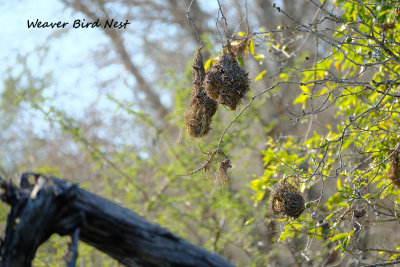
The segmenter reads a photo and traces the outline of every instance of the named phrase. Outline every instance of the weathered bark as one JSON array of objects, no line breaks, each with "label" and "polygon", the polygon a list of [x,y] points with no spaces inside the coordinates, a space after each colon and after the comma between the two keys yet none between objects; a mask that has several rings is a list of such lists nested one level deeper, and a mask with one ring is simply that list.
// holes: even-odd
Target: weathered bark
[{"label": "weathered bark", "polygon": [[[0,178],[1,186],[5,191],[1,196],[2,200],[11,205],[11,210],[8,216],[5,239],[1,240],[0,251],[0,266],[14,267],[25,266],[30,266],[38,247],[43,243],[54,233],[71,236],[71,242],[66,257],[66,266],[75,266],[77,256],[77,244],[79,240],[93,246],[122,263],[129,266],[234,266],[217,255],[200,248],[194,246],[163,228],[147,221],[135,213],[114,203],[82,189],[78,186],[54,177],[47,177],[36,174],[26,173],[21,176],[20,189]],[[35,177],[35,183],[32,187],[28,181],[29,175]]]}]

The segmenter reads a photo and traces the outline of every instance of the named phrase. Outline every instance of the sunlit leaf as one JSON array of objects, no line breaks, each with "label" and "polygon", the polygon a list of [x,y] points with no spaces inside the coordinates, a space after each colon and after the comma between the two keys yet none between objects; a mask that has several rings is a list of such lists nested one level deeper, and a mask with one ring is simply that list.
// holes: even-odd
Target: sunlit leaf
[{"label": "sunlit leaf", "polygon": [[299,95],[293,102],[293,104],[298,104],[298,103],[302,104],[303,108],[305,108],[305,103],[306,101],[309,97],[309,95],[303,94]]},{"label": "sunlit leaf", "polygon": [[254,46],[254,42],[252,39],[249,44],[249,49],[251,54],[254,55],[254,49],[255,51]]},{"label": "sunlit leaf", "polygon": [[259,79],[260,81],[263,77],[263,76],[268,72],[266,70],[262,71],[260,74],[259,73],[255,79],[256,83]]},{"label": "sunlit leaf", "polygon": [[349,236],[349,233],[342,233],[338,234],[332,237],[331,241],[334,242],[338,241],[339,240],[343,239]]},{"label": "sunlit leaf", "polygon": [[205,64],[204,66],[205,70],[207,70],[212,67],[214,63],[214,59],[208,59]]},{"label": "sunlit leaf", "polygon": [[255,219],[255,217],[254,217],[250,219],[245,222],[244,225],[248,225],[254,221]]}]

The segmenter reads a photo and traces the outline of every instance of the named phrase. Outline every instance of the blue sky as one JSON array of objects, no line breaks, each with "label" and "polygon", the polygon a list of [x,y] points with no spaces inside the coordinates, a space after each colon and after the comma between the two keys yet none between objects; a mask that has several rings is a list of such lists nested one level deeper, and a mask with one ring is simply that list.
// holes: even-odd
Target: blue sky
[{"label": "blue sky", "polygon": [[[107,39],[99,29],[72,29],[72,24],[75,19],[83,19],[83,15],[71,13],[70,9],[65,9],[59,1],[52,1],[39,0],[31,1],[4,2],[0,4],[0,21],[3,26],[1,30],[2,40],[8,40],[0,43],[0,58],[3,63],[0,67],[1,79],[5,78],[5,71],[7,67],[14,64],[18,55],[25,55],[32,52],[41,45],[51,42],[50,48],[44,62],[40,62],[38,56],[34,53],[28,57],[28,67],[39,77],[51,71],[54,83],[44,91],[44,95],[53,99],[55,104],[64,109],[72,115],[81,116],[84,108],[94,101],[104,101],[105,94],[99,98],[98,83],[113,77],[118,74],[123,76],[122,66],[117,64],[100,70],[94,63],[93,54],[98,48],[107,43]],[[27,28],[27,19],[32,20],[37,19],[50,22],[64,21],[69,22],[68,33],[59,29],[43,28]],[[125,85],[119,83],[117,94],[132,99],[131,91],[127,89]],[[47,41],[47,39],[56,34],[60,36]],[[20,70],[16,68],[16,73]]]}]

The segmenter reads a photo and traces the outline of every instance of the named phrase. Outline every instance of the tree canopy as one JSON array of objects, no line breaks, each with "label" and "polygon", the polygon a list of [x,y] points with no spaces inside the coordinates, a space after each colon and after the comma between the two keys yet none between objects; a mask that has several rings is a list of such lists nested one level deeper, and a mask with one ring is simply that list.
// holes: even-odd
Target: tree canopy
[{"label": "tree canopy", "polygon": [[[126,17],[133,22],[124,29],[98,29],[94,47],[85,58],[74,58],[71,72],[64,71],[72,66],[56,63],[56,45],[75,35],[74,30],[52,30],[45,42],[28,53],[10,56],[8,69],[3,73],[0,105],[2,136],[0,164],[0,176],[8,177],[27,169],[66,178],[129,209],[202,247],[219,254],[237,266],[307,266],[396,264],[400,255],[400,242],[394,233],[398,224],[400,193],[400,70],[400,5],[398,1],[373,0],[243,1],[115,1],[108,3],[96,0],[61,0],[62,11],[74,16],[83,16],[91,21]],[[37,252],[34,266],[57,266],[65,250],[66,239],[54,236]],[[80,245],[78,263],[87,266],[117,266],[116,262],[87,245]],[[88,104],[81,86],[91,86],[96,98]],[[70,78],[76,86],[60,93],[64,81]],[[1,222],[6,222],[7,206],[0,206]]]}]

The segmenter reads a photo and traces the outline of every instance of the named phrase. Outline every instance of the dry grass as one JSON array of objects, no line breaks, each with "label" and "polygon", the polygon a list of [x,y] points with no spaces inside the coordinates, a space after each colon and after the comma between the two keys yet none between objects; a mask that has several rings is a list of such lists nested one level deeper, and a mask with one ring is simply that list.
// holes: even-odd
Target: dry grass
[{"label": "dry grass", "polygon": [[298,218],[304,210],[305,206],[304,199],[297,188],[291,184],[285,179],[278,186],[272,194],[271,200],[271,204],[273,213],[277,215],[282,214],[294,218]]},{"label": "dry grass", "polygon": [[241,101],[249,90],[250,80],[249,82],[248,74],[243,67],[240,66],[234,53],[229,51],[224,51],[223,55],[216,62],[211,69],[207,71],[203,85],[208,96],[223,105],[228,106],[231,110],[235,110],[237,106]]},{"label": "dry grass", "polygon": [[188,111],[185,116],[185,123],[188,134],[193,137],[202,137],[208,134],[211,128],[210,126],[212,121],[212,118],[216,112],[217,108],[217,102],[207,96],[203,87],[202,87],[205,77],[205,72],[200,48],[197,54],[195,61],[193,65],[193,72],[194,78],[191,99],[189,104]]},{"label": "dry grass", "polygon": [[400,187],[400,153],[397,151],[395,151],[389,161],[390,167],[388,173],[388,177],[392,182],[395,186]]}]

